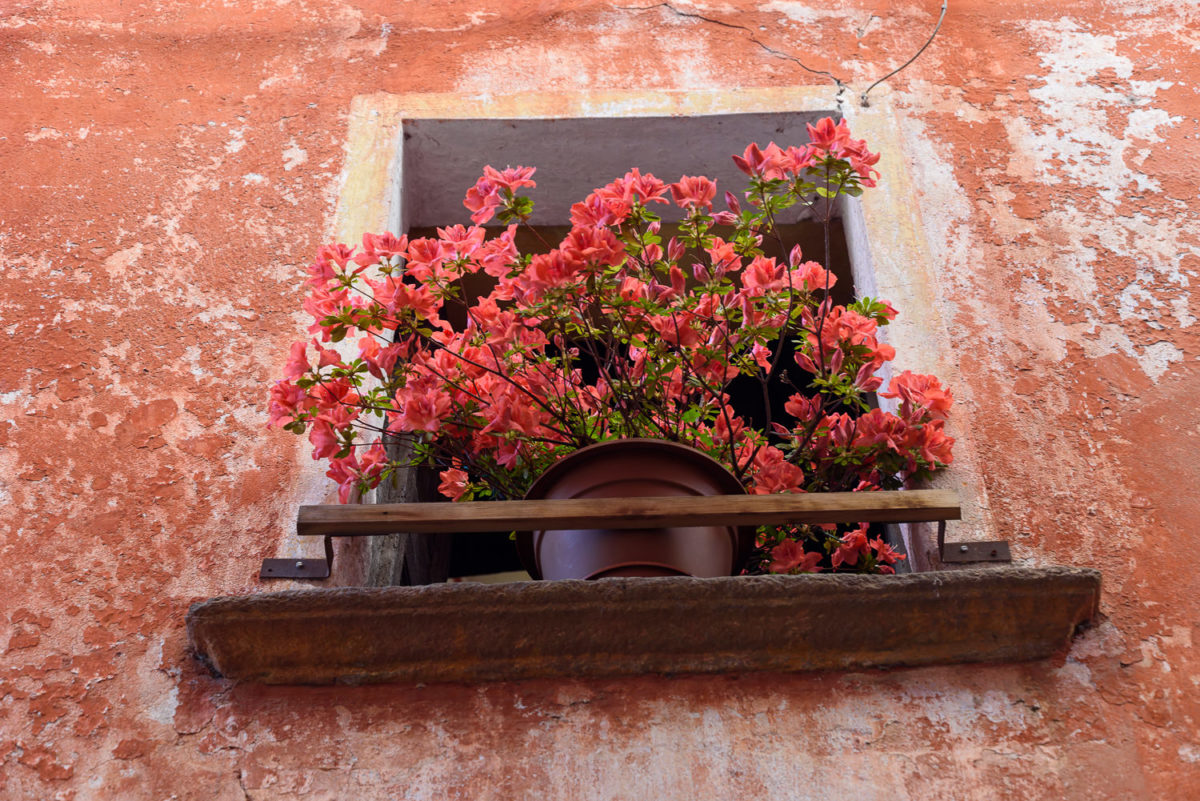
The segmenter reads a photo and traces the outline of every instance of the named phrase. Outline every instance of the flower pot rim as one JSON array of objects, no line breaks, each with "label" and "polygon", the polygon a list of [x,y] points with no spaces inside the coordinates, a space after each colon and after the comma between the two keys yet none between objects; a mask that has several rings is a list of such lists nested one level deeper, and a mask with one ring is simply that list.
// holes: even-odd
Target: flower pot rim
[{"label": "flower pot rim", "polygon": [[[541,497],[541,490],[557,481],[561,474],[614,448],[620,448],[625,451],[642,451],[652,453],[668,453],[699,461],[710,471],[725,495],[746,495],[745,488],[725,466],[707,454],[691,446],[669,440],[653,438],[622,438],[593,443],[568,454],[557,461],[534,481],[524,496],[527,501]],[[536,565],[532,531],[518,531],[515,538],[519,557],[533,579],[540,580],[542,576]],[[742,570],[753,547],[757,534],[756,526],[740,526],[738,530],[736,555],[734,564],[735,570]]]}]

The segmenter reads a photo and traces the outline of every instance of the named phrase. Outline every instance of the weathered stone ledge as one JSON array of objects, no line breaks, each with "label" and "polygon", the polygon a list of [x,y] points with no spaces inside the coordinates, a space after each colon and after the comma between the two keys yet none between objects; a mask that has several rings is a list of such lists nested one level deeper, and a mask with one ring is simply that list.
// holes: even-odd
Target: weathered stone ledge
[{"label": "weathered stone ledge", "polygon": [[466,584],[291,591],[212,599],[191,606],[186,622],[195,654],[227,679],[275,684],[303,684],[512,680],[543,677],[593,677],[655,673],[794,671],[1042,659],[1066,647],[1076,629],[1097,615],[1101,575],[1092,569],[1007,567],[889,576],[826,575],[741,577],[717,579],[670,578],[543,582],[498,585]]}]

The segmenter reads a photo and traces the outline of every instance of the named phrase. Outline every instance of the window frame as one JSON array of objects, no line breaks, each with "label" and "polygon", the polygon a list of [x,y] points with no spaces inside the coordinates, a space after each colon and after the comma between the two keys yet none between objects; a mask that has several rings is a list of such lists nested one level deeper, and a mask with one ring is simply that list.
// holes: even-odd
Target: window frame
[{"label": "window frame", "polygon": [[[633,92],[532,93],[472,98],[454,94],[374,94],[355,96],[351,105],[343,171],[336,209],[328,234],[336,241],[359,243],[364,232],[403,231],[407,226],[404,198],[405,121],[430,120],[622,118],[641,117],[702,117],[720,114],[766,114],[788,112],[819,116],[840,114],[848,119],[855,134],[881,154],[879,186],[857,199],[841,198],[839,212],[845,228],[855,286],[860,293],[890,300],[902,313],[884,332],[899,355],[895,368],[935,374],[956,392],[958,412],[948,423],[948,430],[956,439],[954,465],[934,478],[929,486],[956,490],[963,507],[963,520],[955,526],[956,541],[997,539],[965,409],[970,408],[940,304],[940,286],[921,218],[917,178],[889,92],[881,91],[868,108],[837,108],[827,87],[785,87],[764,89]],[[913,569],[920,572],[937,566],[935,529],[927,524],[902,525],[901,532]],[[342,585],[375,583],[360,551],[369,546],[353,541],[341,544],[332,583]],[[303,503],[330,502],[320,466],[303,459]],[[283,550],[294,552],[295,543],[284,543]],[[690,169],[703,172],[703,164]]]}]

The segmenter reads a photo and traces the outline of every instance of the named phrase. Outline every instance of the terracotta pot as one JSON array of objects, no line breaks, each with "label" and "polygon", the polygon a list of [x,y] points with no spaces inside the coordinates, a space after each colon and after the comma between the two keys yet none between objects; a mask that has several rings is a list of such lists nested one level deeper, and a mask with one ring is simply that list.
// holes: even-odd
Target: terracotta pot
[{"label": "terracotta pot", "polygon": [[[756,529],[727,526],[638,529],[553,530],[517,533],[517,546],[528,571],[536,579],[590,579],[614,576],[728,576],[739,572],[753,544]],[[594,444],[563,458],[537,479],[527,494],[526,499],[557,499],[718,495],[745,493],[743,486],[720,464],[697,450],[676,443],[650,439],[629,439]]]}]

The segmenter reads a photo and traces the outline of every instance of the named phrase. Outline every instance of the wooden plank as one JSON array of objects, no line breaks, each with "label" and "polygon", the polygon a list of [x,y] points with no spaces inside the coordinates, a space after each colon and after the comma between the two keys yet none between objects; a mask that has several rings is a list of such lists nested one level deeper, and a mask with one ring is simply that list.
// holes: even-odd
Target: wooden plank
[{"label": "wooden plank", "polygon": [[956,493],[948,490],[914,490],[908,491],[756,495],[742,496],[599,498],[591,499],[353,505],[310,505],[300,507],[297,523],[298,536],[375,536],[399,532],[422,533],[612,528],[653,528],[670,526],[747,525],[802,523],[907,522],[960,519],[961,513]]}]

